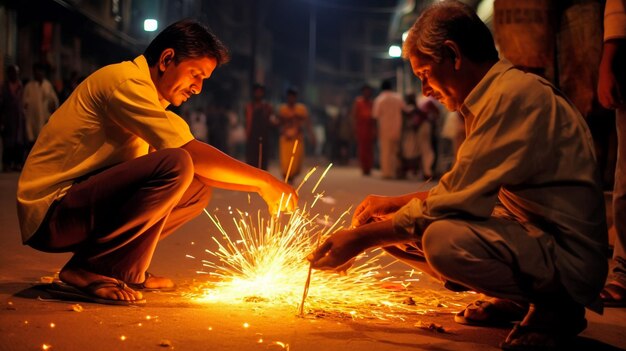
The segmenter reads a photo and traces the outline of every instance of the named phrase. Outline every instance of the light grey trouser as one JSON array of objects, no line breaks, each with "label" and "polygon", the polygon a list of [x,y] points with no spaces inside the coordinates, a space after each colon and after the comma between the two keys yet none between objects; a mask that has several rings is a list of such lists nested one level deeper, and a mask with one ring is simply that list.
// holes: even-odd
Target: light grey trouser
[{"label": "light grey trouser", "polygon": [[616,167],[613,194],[613,215],[616,232],[616,238],[614,246],[614,254],[613,258],[616,264],[613,269],[614,279],[618,280],[622,284],[626,285],[626,193],[626,108],[616,110],[616,127],[618,142],[617,160]]},{"label": "light grey trouser", "polygon": [[521,302],[536,301],[549,296],[553,297],[563,295],[565,290],[559,280],[551,247],[552,238],[547,235],[534,235],[517,222],[496,217],[481,221],[473,221],[450,219],[437,221],[430,224],[423,234],[421,250],[402,245],[397,246],[402,252],[387,251],[402,261],[419,269],[424,265],[424,257],[428,264],[443,280],[461,285],[492,297],[505,298]]}]

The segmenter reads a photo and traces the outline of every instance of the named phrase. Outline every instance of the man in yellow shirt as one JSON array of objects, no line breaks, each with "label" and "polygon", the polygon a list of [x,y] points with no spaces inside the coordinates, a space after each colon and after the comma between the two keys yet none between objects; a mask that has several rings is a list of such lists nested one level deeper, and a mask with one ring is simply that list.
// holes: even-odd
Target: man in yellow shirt
[{"label": "man in yellow shirt", "polygon": [[316,141],[312,129],[309,113],[307,107],[302,103],[297,102],[298,96],[298,91],[294,88],[287,89],[287,101],[279,106],[278,111],[278,120],[280,129],[279,148],[281,173],[290,183],[300,173],[305,153],[304,132],[306,132],[310,142],[315,145]]},{"label": "man in yellow shirt", "polygon": [[170,289],[174,283],[169,279],[150,275],[147,270],[157,243],[183,224],[200,213],[209,202],[212,187],[257,192],[267,203],[271,212],[277,212],[282,198],[290,200],[282,203],[283,210],[292,210],[297,202],[297,196],[291,187],[282,183],[266,172],[237,161],[209,145],[195,140],[183,119],[165,108],[170,104],[178,106],[202,89],[203,80],[209,78],[215,68],[229,59],[227,49],[208,29],[195,21],[185,20],[170,25],[154,39],[142,55],[133,60],[107,66],[93,73],[78,86],[68,99],[51,117],[39,136],[26,162],[18,183],[17,202],[23,242],[36,249],[48,252],[73,252],[74,256],[61,270],[59,278],[74,290],[60,291],[97,302],[112,304],[144,303],[141,289]]},{"label": "man in yellow shirt", "polygon": [[590,133],[581,115],[567,98],[541,77],[515,69],[507,60],[499,60],[490,32],[470,7],[457,1],[441,1],[426,9],[411,29],[404,45],[405,56],[410,60],[414,74],[421,79],[424,94],[438,100],[452,111],[458,111],[465,121],[467,137],[459,149],[456,163],[431,191],[394,197],[368,196],[356,209],[353,221],[354,228],[336,232],[309,257],[314,268],[345,270],[352,257],[371,247],[382,247],[405,262],[439,278],[455,290],[469,289],[494,297],[486,301],[477,301],[454,317],[457,322],[475,325],[509,324],[519,321],[500,347],[507,350],[558,350],[586,327],[585,306],[598,311],[602,308],[599,295],[608,271],[606,256],[607,238],[604,204]]}]

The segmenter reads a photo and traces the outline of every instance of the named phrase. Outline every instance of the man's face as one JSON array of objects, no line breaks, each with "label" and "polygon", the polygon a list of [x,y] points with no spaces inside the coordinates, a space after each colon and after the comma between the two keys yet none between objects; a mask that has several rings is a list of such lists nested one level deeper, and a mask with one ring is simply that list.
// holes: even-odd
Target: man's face
[{"label": "man's face", "polygon": [[460,78],[454,69],[454,61],[450,58],[443,58],[440,63],[436,63],[431,59],[426,57],[415,55],[410,55],[410,61],[413,72],[422,81],[422,91],[424,96],[432,97],[440,102],[450,111],[457,111],[460,107],[464,99],[459,92],[459,88],[458,81]]},{"label": "man's face", "polygon": [[161,98],[166,100],[175,106],[179,106],[194,94],[199,94],[202,88],[203,80],[209,78],[216,67],[217,61],[213,58],[204,57],[200,58],[191,58],[183,60],[177,64],[173,61],[166,65],[157,83],[157,89]]}]

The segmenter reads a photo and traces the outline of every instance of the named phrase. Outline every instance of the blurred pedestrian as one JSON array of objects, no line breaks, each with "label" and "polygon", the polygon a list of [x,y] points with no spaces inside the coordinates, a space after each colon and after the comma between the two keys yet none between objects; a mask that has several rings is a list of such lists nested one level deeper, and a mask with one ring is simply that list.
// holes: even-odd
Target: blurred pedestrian
[{"label": "blurred pedestrian", "polygon": [[224,101],[220,100],[217,104],[210,105],[208,110],[207,119],[208,120],[209,144],[224,152],[228,152],[228,133],[229,125],[228,106]]},{"label": "blurred pedestrian", "polygon": [[[433,173],[432,169],[434,158],[434,154],[432,146],[432,124],[428,112],[424,111],[418,107],[415,93],[409,93],[405,95],[405,107],[403,110],[403,123],[401,140],[401,157],[402,165],[400,175],[403,179],[408,171],[416,175],[418,169],[420,169],[424,180],[430,179]],[[417,164],[421,159],[421,165]]]},{"label": "blurred pedestrian", "polygon": [[25,135],[25,119],[22,99],[23,91],[23,86],[19,76],[19,67],[15,65],[9,65],[6,69],[6,79],[2,86],[0,93],[0,131],[2,139],[2,170],[6,172],[11,171],[19,171],[22,167],[25,155],[24,149]]},{"label": "blurred pedestrian", "polygon": [[404,107],[404,101],[400,94],[392,91],[392,83],[388,80],[384,80],[381,85],[381,92],[375,99],[373,103],[372,115],[376,119],[378,136],[380,165],[383,179],[392,179],[396,178],[399,171],[399,164],[400,140],[402,124],[402,111]]},{"label": "blurred pedestrian", "polygon": [[48,120],[50,116],[56,109],[59,105],[59,101],[53,86],[46,77],[47,65],[37,63],[33,65],[33,78],[25,85],[23,97],[26,124],[25,124],[28,149],[32,147],[43,126]]},{"label": "blurred pedestrian", "polygon": [[444,150],[440,156],[441,162],[440,162],[443,173],[447,172],[453,165],[456,160],[456,156],[459,148],[465,137],[465,132],[464,123],[459,114],[455,111],[450,111],[445,115],[443,125],[440,134],[445,146],[440,149]]},{"label": "blurred pedestrian", "polygon": [[196,139],[205,143],[208,143],[209,134],[207,117],[204,112],[203,108],[199,107],[189,113],[188,121],[192,134]]},{"label": "blurred pedestrian", "polygon": [[419,109],[424,113],[425,117],[424,123],[420,125],[419,135],[422,165],[423,179],[431,179],[434,175],[433,170],[438,160],[438,154],[433,150],[438,150],[438,137],[435,132],[440,119],[440,111],[439,106],[441,106],[436,100],[431,97],[422,96],[417,103]]},{"label": "blurred pedestrian", "polygon": [[289,88],[286,93],[286,102],[280,105],[278,109],[278,121],[280,129],[279,146],[280,162],[280,166],[283,177],[290,182],[300,173],[305,152],[304,133],[306,133],[308,138],[314,146],[316,141],[312,128],[309,113],[307,107],[302,103],[298,102],[298,91],[294,88]]},{"label": "blurred pedestrian", "polygon": [[370,175],[374,160],[374,145],[376,138],[376,122],[372,115],[373,101],[372,102],[373,91],[372,87],[368,85],[363,85],[361,89],[361,95],[356,98],[353,104],[351,114],[356,128],[357,152],[362,175]]},{"label": "blurred pedestrian", "polygon": [[265,99],[265,86],[255,83],[252,90],[253,100],[246,105],[246,162],[250,165],[266,170],[268,169],[268,165],[270,152],[270,131],[276,124],[273,108]]},{"label": "blurred pedestrian", "polygon": [[601,293],[601,297],[606,307],[626,307],[626,0],[607,0],[605,7],[604,22],[604,44],[602,58],[600,65],[598,87],[598,95],[600,103],[606,108],[616,110],[616,126],[618,141],[617,161],[615,173],[613,193],[613,217],[616,234],[614,246],[612,276]]}]

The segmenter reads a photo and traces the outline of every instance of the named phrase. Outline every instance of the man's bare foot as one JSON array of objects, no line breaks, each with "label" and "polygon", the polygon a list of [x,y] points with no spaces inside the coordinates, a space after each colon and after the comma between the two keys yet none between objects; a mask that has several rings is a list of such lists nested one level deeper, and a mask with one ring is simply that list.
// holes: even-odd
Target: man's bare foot
[{"label": "man's bare foot", "polygon": [[60,279],[67,284],[83,290],[89,287],[91,283],[99,281],[111,281],[112,285],[104,285],[88,292],[102,299],[126,301],[135,301],[143,299],[142,293],[134,290],[127,286],[123,285],[124,286],[116,285],[119,281],[113,278],[87,271],[83,269],[75,268],[70,268],[64,267],[59,275]]},{"label": "man's bare foot", "polygon": [[146,273],[146,278],[143,284],[146,289],[169,289],[174,288],[175,284],[170,278],[156,276],[150,273]]},{"label": "man's bare foot", "polygon": [[136,290],[151,291],[171,291],[175,290],[175,286],[174,282],[170,279],[165,277],[156,276],[148,272],[145,272],[145,278],[143,282],[139,283],[132,283],[128,282],[127,284],[131,287]]}]

